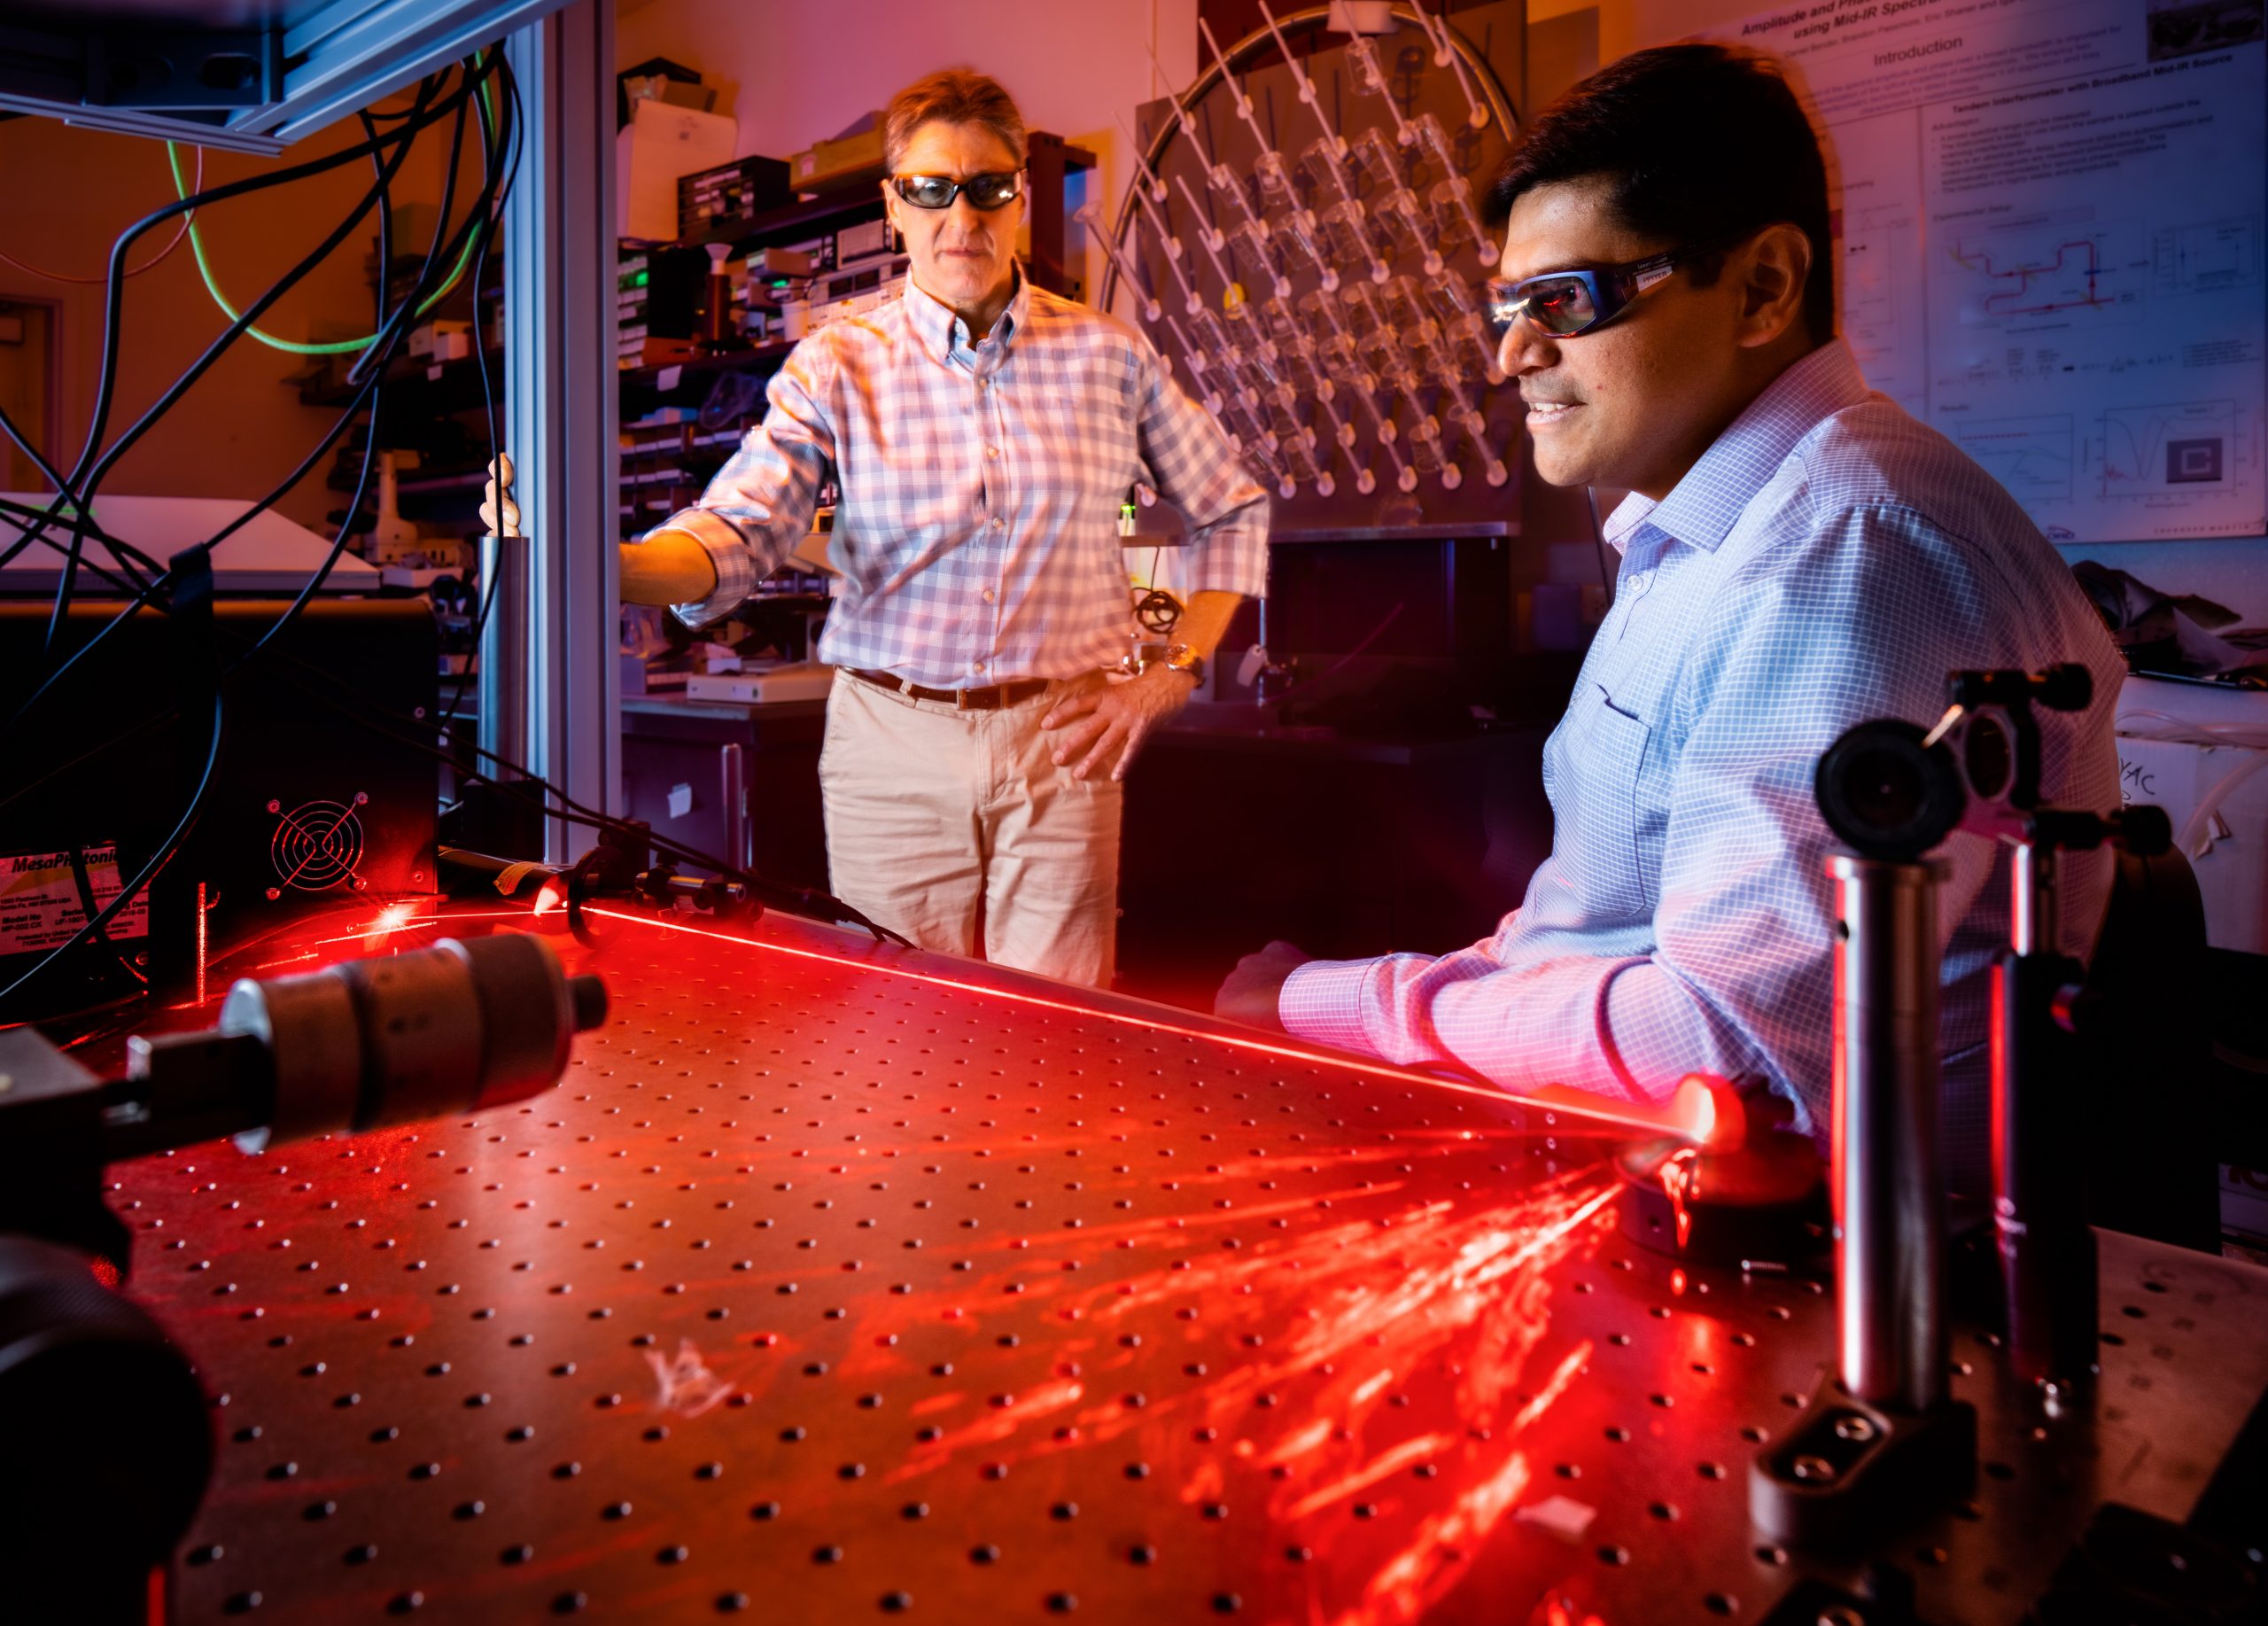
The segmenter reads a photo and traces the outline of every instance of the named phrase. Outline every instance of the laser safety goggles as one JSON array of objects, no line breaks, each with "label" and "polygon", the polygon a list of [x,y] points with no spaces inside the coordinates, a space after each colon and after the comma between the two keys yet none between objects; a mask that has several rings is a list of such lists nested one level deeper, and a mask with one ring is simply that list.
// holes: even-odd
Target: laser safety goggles
[{"label": "laser safety goggles", "polygon": [[922,175],[892,175],[889,181],[899,198],[911,206],[928,212],[948,209],[958,197],[965,192],[973,206],[984,213],[999,209],[1022,195],[1023,175],[1018,171],[983,174],[961,179],[947,176]]},{"label": "laser safety goggles", "polygon": [[1492,334],[1501,342],[1515,320],[1524,318],[1541,333],[1561,338],[1587,334],[1612,320],[1641,294],[1669,277],[1678,266],[1719,251],[1714,245],[1681,249],[1623,264],[1556,271],[1518,280],[1498,277],[1487,278],[1484,292],[1485,310]]}]

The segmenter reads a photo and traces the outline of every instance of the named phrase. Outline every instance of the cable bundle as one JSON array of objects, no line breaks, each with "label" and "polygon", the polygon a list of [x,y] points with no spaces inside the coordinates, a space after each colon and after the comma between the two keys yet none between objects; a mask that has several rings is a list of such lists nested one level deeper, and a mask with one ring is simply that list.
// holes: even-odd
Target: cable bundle
[{"label": "cable bundle", "polygon": [[[0,751],[12,733],[127,620],[150,608],[168,615],[194,611],[211,593],[211,553],[297,485],[336,445],[367,406],[372,418],[348,515],[361,512],[376,464],[384,375],[416,323],[471,269],[476,306],[524,144],[522,99],[502,51],[489,46],[462,64],[421,81],[406,112],[359,114],[365,138],[326,157],[208,190],[187,191],[174,153],[176,200],[148,214],[115,239],[108,263],[99,384],[85,443],[67,475],[58,471],[0,410],[0,429],[29,457],[57,494],[44,508],[0,501],[0,512],[21,524],[23,533],[0,551],[1,565],[38,543],[65,556],[43,645],[50,657],[82,573],[125,597],[126,604],[82,646],[50,664],[27,695],[0,696]],[[299,354],[353,354],[352,395],[328,432],[279,484],[219,532],[163,564],[96,524],[91,508],[105,476],[237,339],[244,337]],[[205,763],[188,803],[165,840],[108,904],[99,908],[82,867],[76,879],[87,923],[0,992],[0,1004],[107,925],[150,885],[194,830],[221,750],[223,679],[264,656],[270,672],[358,726],[448,764],[454,759],[434,741],[432,720],[394,713],[322,669],[269,647],[322,587],[345,549],[352,519],[284,611],[255,639],[237,636],[225,667],[196,686],[212,718]],[[124,431],[106,442],[123,334],[123,295],[132,247],[144,234],[180,216],[207,286],[229,323],[195,361]],[[354,207],[317,245],[239,313],[220,292],[206,255],[196,214],[224,200],[327,173],[367,159],[375,178]],[[377,211],[380,265],[374,332],[361,339],[305,346],[261,332],[258,320]],[[412,284],[392,300],[393,183],[419,136],[444,123],[452,130],[438,230]],[[625,822],[580,803],[518,764],[475,746],[484,762],[512,776],[491,782],[544,813],[604,830],[625,829]],[[726,875],[781,907],[882,930],[825,895],[769,884],[682,844],[655,837],[655,848]],[[45,771],[0,799],[3,809],[84,763],[184,716],[177,706]],[[483,183],[454,230],[450,226],[466,136],[477,123]],[[493,383],[485,351],[476,346],[493,466],[503,449]],[[485,582],[475,628],[478,639],[493,611],[497,584]],[[115,571],[84,556],[89,539],[110,548]],[[444,729],[463,701],[462,676],[441,719]]]}]

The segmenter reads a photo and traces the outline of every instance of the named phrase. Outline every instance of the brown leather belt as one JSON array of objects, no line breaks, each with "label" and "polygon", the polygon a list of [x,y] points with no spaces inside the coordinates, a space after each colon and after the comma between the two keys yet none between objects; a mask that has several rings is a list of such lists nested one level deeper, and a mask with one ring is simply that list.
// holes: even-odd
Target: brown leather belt
[{"label": "brown leather belt", "polygon": [[844,668],[846,674],[883,689],[921,700],[951,704],[959,710],[993,710],[1013,705],[1042,694],[1048,687],[1050,680],[1035,678],[988,687],[958,689],[941,689],[913,684],[889,673]]}]

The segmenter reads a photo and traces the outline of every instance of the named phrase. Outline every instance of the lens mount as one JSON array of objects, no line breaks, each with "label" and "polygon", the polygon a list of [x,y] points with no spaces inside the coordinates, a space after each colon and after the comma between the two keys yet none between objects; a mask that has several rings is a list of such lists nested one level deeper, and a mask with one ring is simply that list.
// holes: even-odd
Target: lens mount
[{"label": "lens mount", "polygon": [[1903,720],[1878,720],[1857,725],[1844,734],[1821,759],[1814,781],[1816,801],[1829,829],[1860,856],[1888,861],[1911,862],[1940,844],[1963,816],[1967,798],[1958,761],[1944,743],[1924,747],[1925,730]]}]

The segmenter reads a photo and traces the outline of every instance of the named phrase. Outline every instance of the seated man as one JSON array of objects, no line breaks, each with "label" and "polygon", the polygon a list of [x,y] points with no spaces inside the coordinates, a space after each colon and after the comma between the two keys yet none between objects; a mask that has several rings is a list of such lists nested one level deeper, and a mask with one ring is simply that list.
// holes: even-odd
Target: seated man
[{"label": "seated man", "polygon": [[[1834,328],[1829,196],[1820,148],[1796,97],[1771,63],[1724,47],[1690,43],[1634,54],[1588,79],[1536,121],[1492,189],[1491,206],[1507,222],[1501,278],[1490,287],[1543,479],[1630,491],[1604,529],[1621,557],[1617,589],[1542,766],[1556,820],[1554,850],[1494,937],[1455,953],[1322,963],[1279,942],[1242,961],[1220,992],[1220,1013],[1404,1064],[1457,1064],[1512,1089],[1560,1083],[1619,1098],[1659,1098],[1689,1070],[1759,1077],[1795,1104],[1797,1124],[1823,1139],[1829,1124],[1832,899],[1822,860],[1837,845],[1815,809],[1812,778],[1820,756],[1852,723],[1883,715],[1935,721],[1949,671],[2085,662],[2096,678],[2094,704],[2084,715],[2042,714],[2046,799],[2106,810],[2120,800],[2110,719],[2122,670],[2110,640],[2056,554],[2005,491],[1948,441],[1868,388]],[[1986,838],[1958,833],[1943,848],[1945,1132],[1948,1174],[1962,1190],[1984,1190],[1987,966],[2008,935],[2010,853]],[[2085,954],[2109,894],[2109,859],[2094,853],[2067,866],[2064,948]]]},{"label": "seated man", "polygon": [[[832,475],[841,490],[827,557],[842,579],[816,653],[835,668],[819,770],[832,890],[869,917],[928,947],[1105,986],[1112,977],[1123,775],[1148,733],[1186,704],[1241,597],[1264,587],[1267,502],[1221,428],[1173,383],[1149,342],[1111,317],[1032,286],[1014,258],[1024,207],[1026,127],[1008,93],[986,76],[950,69],[908,86],[885,112],[883,202],[912,264],[905,297],[804,338],[769,384],[769,410],[693,508],[677,514],[620,555],[624,602],[669,604],[693,626],[727,614],[805,538],[820,485]],[[1135,482],[1153,486],[1188,522],[1191,602],[1164,658],[1129,681],[1105,680],[1134,629],[1116,520]]]}]

